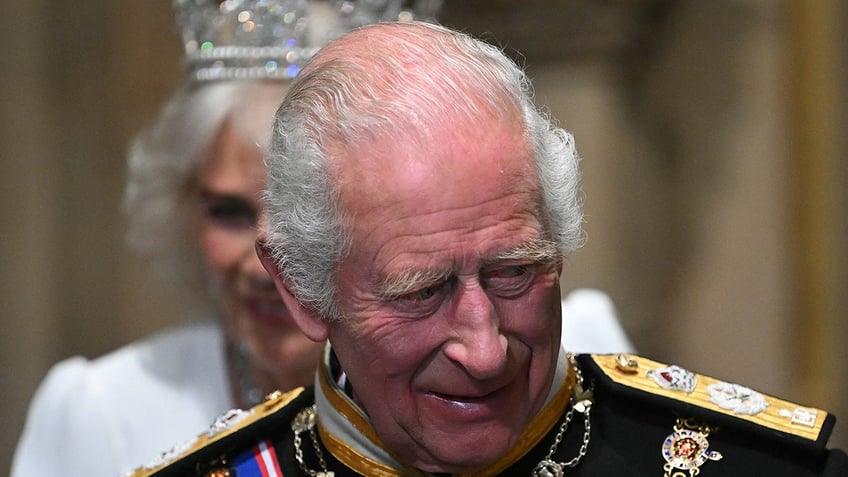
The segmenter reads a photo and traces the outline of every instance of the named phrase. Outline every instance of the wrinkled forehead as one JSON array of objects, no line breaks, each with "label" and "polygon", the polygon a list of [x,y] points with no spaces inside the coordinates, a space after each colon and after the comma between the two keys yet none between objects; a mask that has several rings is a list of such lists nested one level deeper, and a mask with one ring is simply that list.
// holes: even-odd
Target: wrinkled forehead
[{"label": "wrinkled forehead", "polygon": [[387,136],[338,152],[331,174],[336,185],[341,208],[352,218],[393,209],[398,216],[420,214],[431,220],[437,220],[432,214],[472,207],[494,198],[511,197],[506,203],[517,201],[516,208],[537,210],[541,200],[540,190],[533,152],[520,127],[513,122],[484,117],[474,124],[455,125],[450,119],[418,135],[410,134],[408,138]]}]

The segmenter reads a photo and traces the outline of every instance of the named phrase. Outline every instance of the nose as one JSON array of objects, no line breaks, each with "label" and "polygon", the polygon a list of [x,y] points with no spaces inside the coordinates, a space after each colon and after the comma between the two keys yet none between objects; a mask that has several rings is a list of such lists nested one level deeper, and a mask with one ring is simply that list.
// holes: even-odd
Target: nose
[{"label": "nose", "polygon": [[448,358],[462,366],[473,378],[482,380],[494,378],[504,371],[507,363],[508,341],[500,332],[497,316],[492,302],[478,283],[460,287],[451,310],[452,318],[453,336],[442,349]]}]

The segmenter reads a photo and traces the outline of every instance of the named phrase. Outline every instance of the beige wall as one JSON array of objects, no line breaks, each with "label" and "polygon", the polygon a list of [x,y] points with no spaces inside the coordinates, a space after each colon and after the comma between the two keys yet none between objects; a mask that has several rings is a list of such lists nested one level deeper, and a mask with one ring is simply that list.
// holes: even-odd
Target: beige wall
[{"label": "beige wall", "polygon": [[[636,6],[652,2],[625,2],[612,29],[582,21],[605,34],[574,35],[574,12],[590,12],[600,18],[605,12],[580,9],[592,1],[449,2],[445,21],[495,38],[523,51],[541,99],[575,136],[583,159],[588,243],[566,266],[564,287],[591,286],[608,290],[617,304],[624,323],[642,353],[848,416],[845,343],[848,327],[841,319],[846,281],[846,165],[845,54],[834,46],[845,37],[845,25],[833,24],[837,0],[819,2],[812,9],[803,2],[677,2],[664,21],[647,23]],[[180,77],[179,46],[167,3],[112,0],[56,3],[43,0],[19,3],[15,13],[0,18],[0,44],[15,46],[0,50],[2,85],[0,105],[0,201],[0,302],[5,331],[0,338],[4,392],[0,394],[0,473],[6,468],[32,392],[52,362],[76,354],[94,357],[178,319],[173,303],[180,299],[148,278],[143,261],[125,252],[120,204],[124,174],[123,155],[131,134],[151,119]],[[838,441],[848,447],[844,421]],[[484,3],[492,15],[480,14]]]},{"label": "beige wall", "polygon": [[145,281],[141,260],[128,254],[123,244],[124,224],[120,205],[124,176],[124,153],[131,134],[154,116],[161,102],[180,78],[179,43],[172,21],[169,2],[95,1],[79,2],[21,2],[0,19],[0,76],[2,80],[0,107],[0,196],[3,206],[0,215],[0,306],[4,326],[0,342],[2,392],[0,396],[0,474],[6,473],[31,394],[52,362],[73,355],[96,356],[176,319],[168,311],[167,292]]}]

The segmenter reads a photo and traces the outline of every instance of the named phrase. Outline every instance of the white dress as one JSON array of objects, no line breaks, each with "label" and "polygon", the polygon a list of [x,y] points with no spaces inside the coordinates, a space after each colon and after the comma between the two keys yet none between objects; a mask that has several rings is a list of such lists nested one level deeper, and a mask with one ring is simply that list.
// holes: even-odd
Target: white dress
[{"label": "white dress", "polygon": [[[225,368],[223,338],[216,322],[201,322],[174,327],[93,360],[76,357],[58,363],[49,372],[34,395],[12,465],[11,477],[48,477],[55,476],[118,477],[154,459],[175,444],[185,442],[209,427],[216,418],[233,407]],[[563,342],[566,350],[578,352],[628,352],[634,350],[619,324],[611,301],[604,293],[594,290],[576,290],[563,301]]]},{"label": "white dress", "polygon": [[228,382],[225,375],[222,335],[217,324],[211,321],[183,325],[171,328],[94,360],[76,357],[58,363],[49,372],[35,393],[12,465],[11,477],[46,477],[57,476],[117,477],[151,460],[161,452],[200,433],[212,423],[215,417],[232,407]]}]

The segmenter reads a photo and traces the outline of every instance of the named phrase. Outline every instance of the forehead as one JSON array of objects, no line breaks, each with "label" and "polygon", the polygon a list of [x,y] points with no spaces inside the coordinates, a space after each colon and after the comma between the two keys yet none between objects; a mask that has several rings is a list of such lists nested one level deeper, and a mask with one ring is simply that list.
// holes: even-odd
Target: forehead
[{"label": "forehead", "polygon": [[481,193],[501,187],[524,190],[537,187],[537,177],[532,152],[518,116],[498,117],[492,114],[482,114],[480,120],[471,125],[469,120],[453,121],[448,117],[435,126],[410,123],[396,134],[389,130],[380,137],[373,137],[358,144],[346,144],[344,149],[331,152],[337,158],[333,175],[337,181],[343,205],[348,210],[361,210],[368,207],[369,199],[383,199],[390,201],[412,195],[422,200],[421,206],[431,205],[437,209],[440,203],[447,205],[454,203],[461,204],[468,195],[464,193],[470,186],[478,186]]},{"label": "forehead", "polygon": [[349,153],[359,156],[358,167],[348,167],[340,175],[340,198],[350,222],[354,252],[359,249],[378,267],[391,265],[401,267],[425,257],[427,261],[456,261],[499,253],[524,242],[539,238],[541,226],[538,219],[539,197],[538,182],[531,151],[520,128],[515,123],[490,121],[469,130],[459,132],[448,127],[431,131],[429,146],[386,140]]},{"label": "forehead", "polygon": [[236,96],[226,119],[234,126],[245,140],[257,146],[260,150],[264,150],[268,147],[275,113],[288,87],[288,82],[268,82],[251,82],[236,90]]},{"label": "forehead", "polygon": [[222,124],[212,140],[200,166],[199,179],[204,186],[218,189],[234,191],[246,187],[245,182],[251,182],[251,186],[264,185],[265,172],[262,152],[255,142],[239,128],[235,126],[232,120],[225,120]]}]

